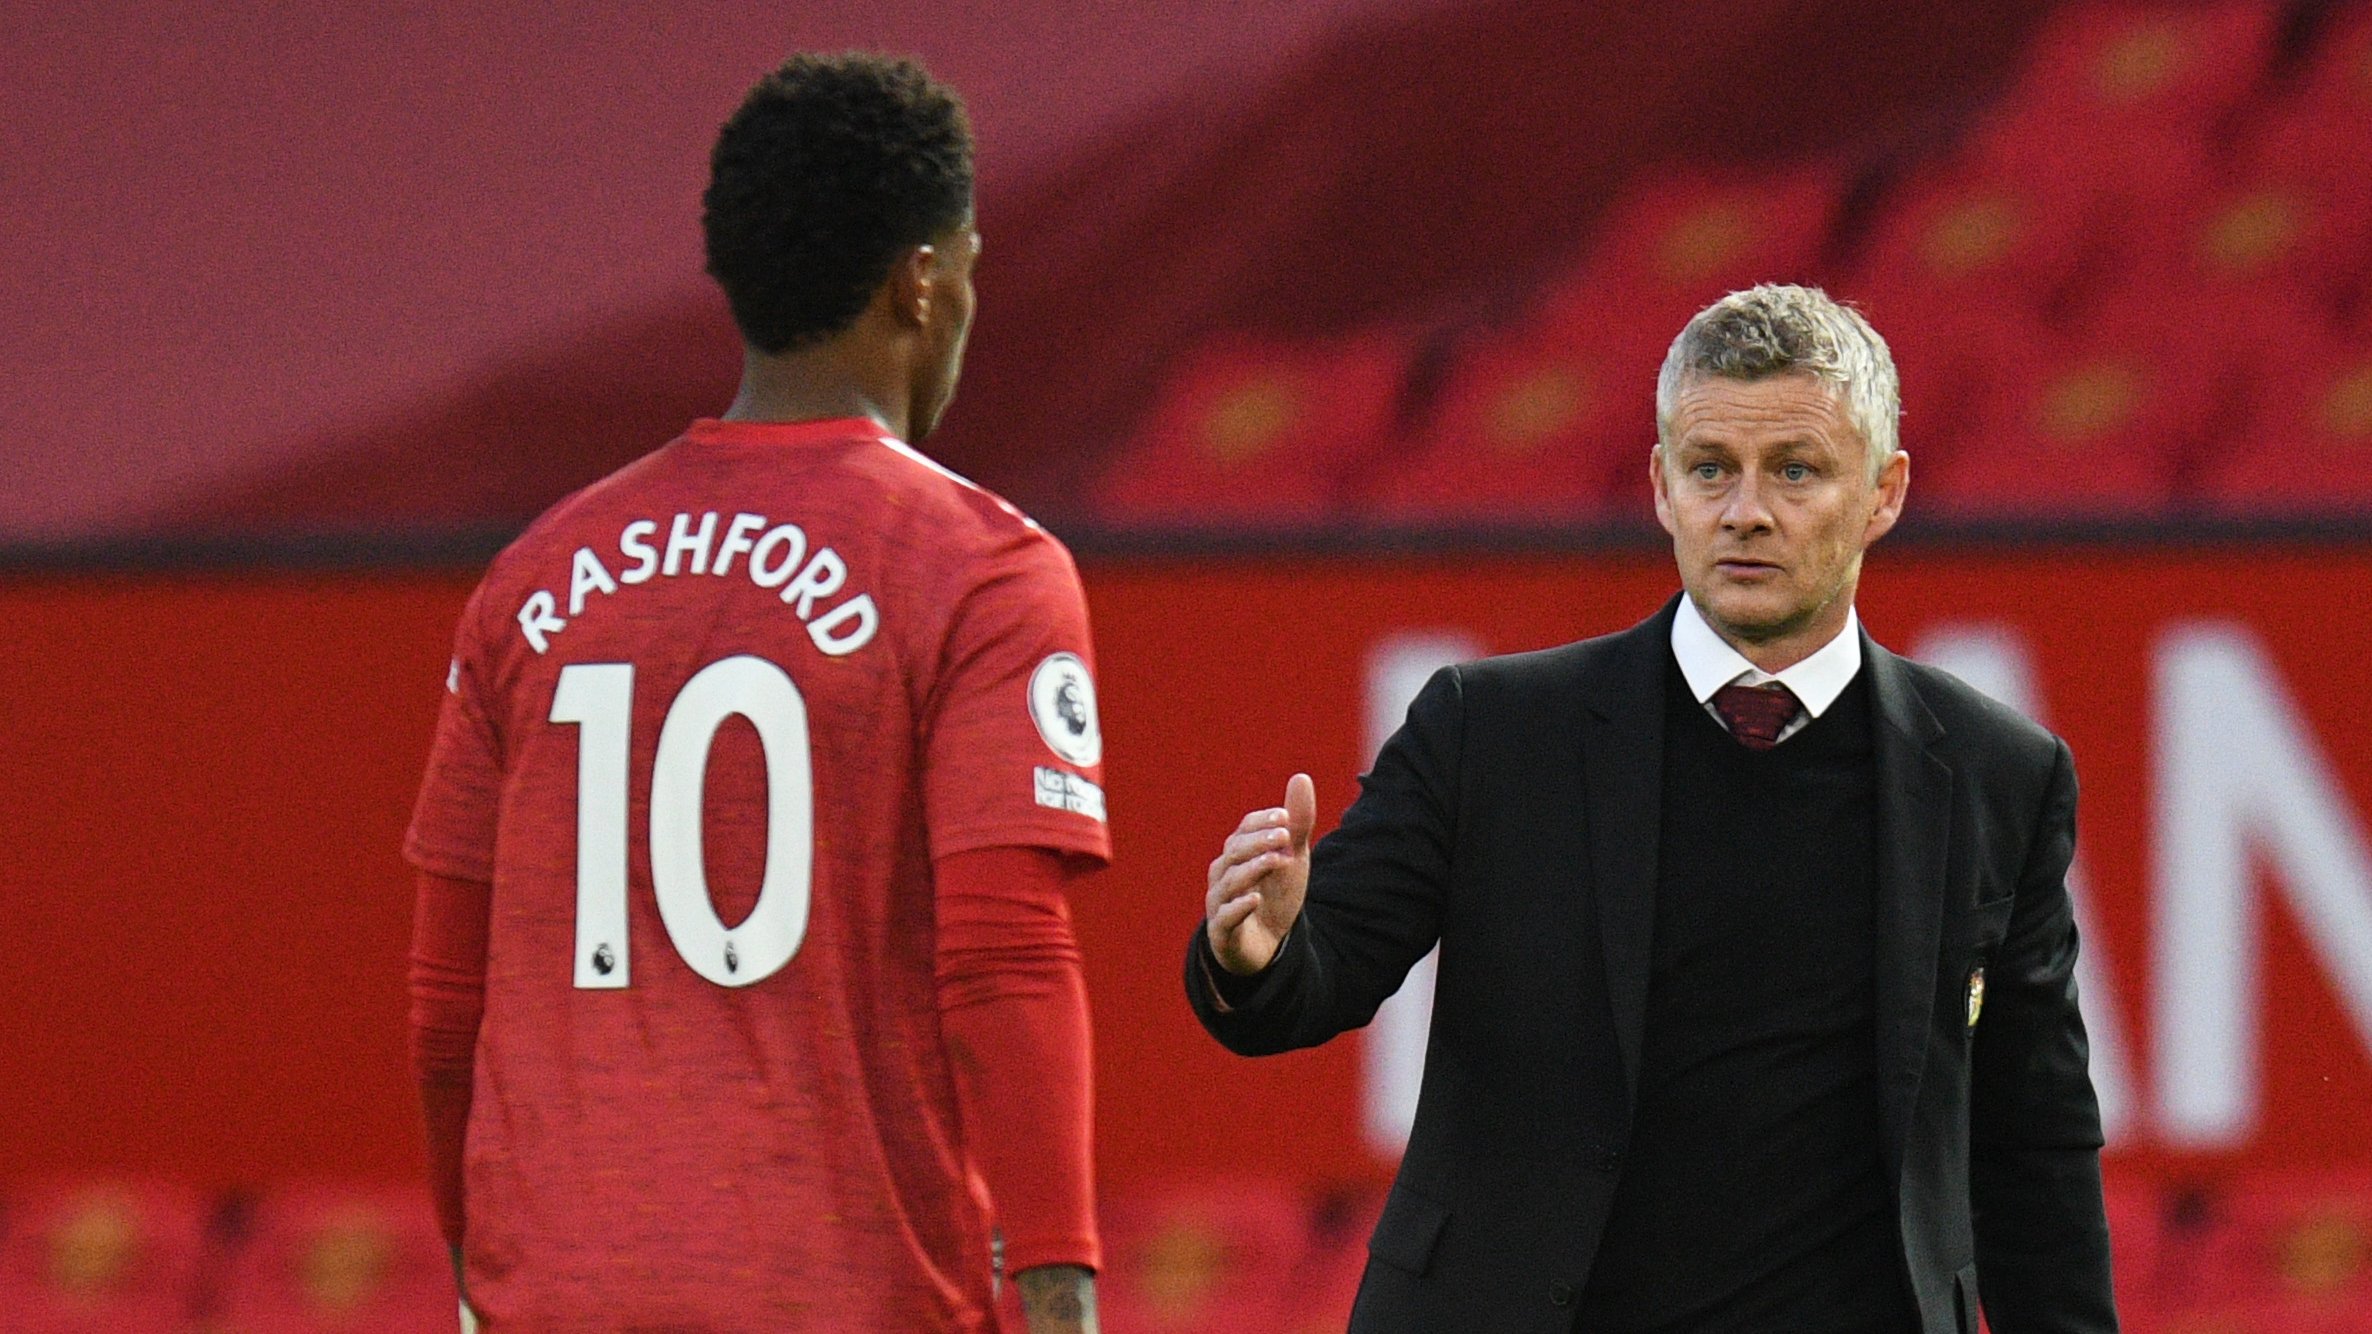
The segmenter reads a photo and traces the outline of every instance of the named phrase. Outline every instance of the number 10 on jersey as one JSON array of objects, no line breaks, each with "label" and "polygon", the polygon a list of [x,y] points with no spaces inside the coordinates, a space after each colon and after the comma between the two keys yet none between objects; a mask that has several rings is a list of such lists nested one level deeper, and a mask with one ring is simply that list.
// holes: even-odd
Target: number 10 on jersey
[{"label": "number 10 on jersey", "polygon": [[[661,727],[649,792],[651,877],[662,922],[677,952],[696,974],[722,986],[745,987],[774,974],[796,954],[804,938],[810,912],[813,844],[812,764],[807,710],[801,693],[781,667],[756,656],[740,655],[713,663],[693,676],[671,702]],[[588,990],[628,986],[628,820],[634,666],[625,662],[566,665],[560,673],[549,720],[579,726],[575,986]],[[729,928],[715,910],[704,873],[703,812],[708,764],[716,732],[733,714],[749,719],[762,743],[767,789],[766,853],[757,902],[743,922]]]}]

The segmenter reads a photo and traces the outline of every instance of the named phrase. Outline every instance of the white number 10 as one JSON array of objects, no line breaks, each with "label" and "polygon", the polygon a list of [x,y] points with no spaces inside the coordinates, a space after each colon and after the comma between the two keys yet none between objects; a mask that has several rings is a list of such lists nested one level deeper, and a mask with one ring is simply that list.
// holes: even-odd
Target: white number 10
[{"label": "white number 10", "polygon": [[[661,729],[649,793],[651,874],[661,919],[678,953],[699,976],[728,987],[748,986],[775,973],[797,954],[810,914],[813,840],[812,768],[807,710],[802,695],[781,667],[755,656],[740,655],[715,662],[691,677],[670,705]],[[629,984],[627,811],[634,667],[624,663],[571,664],[561,670],[549,718],[554,723],[579,724],[575,986],[588,989],[624,988]],[[757,902],[739,926],[727,927],[712,905],[705,874],[703,815],[707,768],[716,731],[733,714],[749,719],[762,743],[767,785],[766,852]]]}]

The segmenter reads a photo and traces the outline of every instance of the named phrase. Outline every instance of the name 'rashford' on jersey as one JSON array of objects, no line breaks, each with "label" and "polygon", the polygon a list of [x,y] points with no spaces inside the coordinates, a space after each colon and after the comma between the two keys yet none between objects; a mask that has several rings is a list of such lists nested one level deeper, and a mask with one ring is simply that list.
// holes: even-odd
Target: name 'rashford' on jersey
[{"label": "name 'rashford' on jersey", "polygon": [[1109,855],[1088,626],[1074,564],[1058,542],[1006,504],[861,420],[788,424],[697,422],[677,441],[557,505],[497,559],[463,614],[442,719],[406,851],[426,871],[493,883],[487,981],[466,1157],[467,1275],[473,1304],[489,1317],[537,1328],[653,1323],[720,1328],[990,1328],[986,1221],[969,1176],[935,1008],[932,859],[984,847],[1034,845],[1101,860]]}]

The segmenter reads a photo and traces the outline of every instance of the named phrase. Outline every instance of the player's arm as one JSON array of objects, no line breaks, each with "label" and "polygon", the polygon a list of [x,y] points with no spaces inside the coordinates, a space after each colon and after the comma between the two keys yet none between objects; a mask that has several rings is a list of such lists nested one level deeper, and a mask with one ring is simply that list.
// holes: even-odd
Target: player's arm
[{"label": "player's arm", "polygon": [[1028,1334],[1093,1334],[1097,1330],[1094,1273],[1102,1261],[1093,1208],[1092,1143],[1092,1048],[1082,966],[1064,895],[1075,874],[1061,854],[1045,848],[995,847],[951,854],[936,861],[937,981],[942,1027],[970,1154],[988,1187]]},{"label": "player's arm", "polygon": [[[475,1046],[483,1013],[494,856],[502,772],[499,732],[481,689],[479,634],[488,587],[480,585],[461,616],[426,772],[404,844],[405,857],[417,868],[415,920],[409,971],[411,1057],[423,1110],[433,1198],[440,1226],[452,1252],[458,1289],[462,1286],[463,1150],[471,1107]],[[464,1292],[460,1316],[464,1334],[474,1327]]]},{"label": "player's arm", "polygon": [[457,1286],[461,1283],[461,1248],[463,1236],[463,1153],[472,1097],[474,1052],[484,1007],[485,969],[492,887],[485,883],[422,872],[416,878],[416,912],[409,970],[411,1057],[424,1117],[431,1189],[440,1228],[453,1254]]}]

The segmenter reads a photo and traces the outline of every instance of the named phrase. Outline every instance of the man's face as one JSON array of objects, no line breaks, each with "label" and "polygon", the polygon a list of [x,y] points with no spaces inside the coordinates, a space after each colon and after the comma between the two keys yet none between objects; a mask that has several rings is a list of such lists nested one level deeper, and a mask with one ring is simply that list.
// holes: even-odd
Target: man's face
[{"label": "man's face", "polygon": [[929,315],[923,331],[923,352],[917,363],[911,426],[913,439],[920,442],[936,427],[954,393],[976,304],[973,276],[982,245],[977,231],[967,223],[933,245],[928,275]]},{"label": "man's face", "polygon": [[1768,647],[1773,658],[1800,659],[1842,630],[1866,547],[1894,525],[1907,492],[1908,458],[1898,451],[1872,482],[1865,441],[1846,416],[1839,393],[1810,374],[1788,374],[1752,381],[1697,375],[1684,383],[1670,423],[1671,445],[1656,447],[1652,465],[1658,519],[1671,535],[1683,585],[1713,628],[1735,645]]}]

